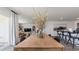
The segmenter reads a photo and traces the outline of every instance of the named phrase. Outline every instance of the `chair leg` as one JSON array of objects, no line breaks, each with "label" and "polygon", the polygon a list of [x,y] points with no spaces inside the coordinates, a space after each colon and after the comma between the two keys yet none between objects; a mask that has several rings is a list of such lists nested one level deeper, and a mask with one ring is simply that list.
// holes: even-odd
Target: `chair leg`
[{"label": "chair leg", "polygon": [[61,34],[60,37],[61,41],[63,41],[62,36]]},{"label": "chair leg", "polygon": [[68,42],[71,41],[70,37],[66,44],[70,43]]},{"label": "chair leg", "polygon": [[62,37],[62,41],[64,42],[64,34]]},{"label": "chair leg", "polygon": [[74,38],[73,41],[73,47],[74,49],[75,42]]},{"label": "chair leg", "polygon": [[62,40],[61,37],[61,35],[59,35],[59,39]]},{"label": "chair leg", "polygon": [[68,38],[66,36],[66,46],[68,43],[68,39],[67,41]]},{"label": "chair leg", "polygon": [[65,35],[64,37],[64,44],[65,42]]},{"label": "chair leg", "polygon": [[66,35],[65,38],[64,43],[68,42],[67,41]]}]

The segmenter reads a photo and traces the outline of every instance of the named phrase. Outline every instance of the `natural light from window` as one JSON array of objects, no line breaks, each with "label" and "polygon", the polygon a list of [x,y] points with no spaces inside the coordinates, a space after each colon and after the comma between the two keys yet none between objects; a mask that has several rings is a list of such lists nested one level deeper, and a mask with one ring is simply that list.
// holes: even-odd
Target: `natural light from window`
[{"label": "natural light from window", "polygon": [[9,17],[8,17],[1,15],[0,16],[0,42],[9,42]]}]

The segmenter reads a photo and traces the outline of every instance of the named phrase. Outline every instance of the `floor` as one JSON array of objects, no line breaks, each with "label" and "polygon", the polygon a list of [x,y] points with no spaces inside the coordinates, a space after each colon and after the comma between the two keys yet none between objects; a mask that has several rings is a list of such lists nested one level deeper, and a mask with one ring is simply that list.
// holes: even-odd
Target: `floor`
[{"label": "floor", "polygon": [[6,47],[1,51],[13,51],[14,49],[15,48],[11,45]]},{"label": "floor", "polygon": [[13,51],[13,46],[11,45],[6,42],[0,42],[0,51]]},{"label": "floor", "polygon": [[[0,51],[13,51],[14,50],[14,46],[6,44],[7,43],[0,43]],[[65,47],[64,51],[79,51],[79,46],[75,46],[75,48],[73,49],[71,44],[66,45],[65,43],[61,42],[64,46]]]},{"label": "floor", "polygon": [[62,42],[60,43],[63,44],[65,48],[64,47],[64,51],[79,51],[79,46],[77,46],[79,45],[75,46],[75,48],[72,48],[72,44],[66,44]]}]

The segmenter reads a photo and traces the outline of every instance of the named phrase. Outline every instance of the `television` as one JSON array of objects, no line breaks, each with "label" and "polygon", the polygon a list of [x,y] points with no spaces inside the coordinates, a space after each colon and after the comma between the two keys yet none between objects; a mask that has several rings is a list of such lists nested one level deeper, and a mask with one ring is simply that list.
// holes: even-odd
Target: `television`
[{"label": "television", "polygon": [[24,28],[24,32],[31,32],[31,28]]}]

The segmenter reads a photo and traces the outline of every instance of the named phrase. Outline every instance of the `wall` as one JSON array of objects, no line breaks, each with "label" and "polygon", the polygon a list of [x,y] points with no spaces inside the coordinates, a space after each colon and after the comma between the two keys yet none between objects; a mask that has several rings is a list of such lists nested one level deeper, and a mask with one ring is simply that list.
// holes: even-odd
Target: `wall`
[{"label": "wall", "polygon": [[[75,25],[74,21],[47,21],[46,24],[46,28],[45,26],[44,32],[48,33],[46,34],[51,34],[52,36],[56,36],[57,34],[57,32],[53,30],[55,27],[64,26],[68,28],[72,28],[74,31],[75,27],[74,29],[75,26],[74,23]],[[29,28],[30,26],[30,29],[33,25],[30,21],[29,23],[27,19],[26,23],[22,23],[22,24],[24,28]],[[22,22],[23,22],[23,21],[22,20]],[[25,22],[25,21],[24,20],[24,22]]]},{"label": "wall", "polygon": [[70,29],[75,30],[75,22],[73,21],[50,21],[48,22],[47,22],[45,30],[46,33],[51,34],[53,35],[51,36],[53,36],[57,35],[56,31],[53,30],[55,26],[56,27],[63,26],[67,27],[67,29],[72,28]]},{"label": "wall", "polygon": [[75,20],[77,21],[74,21],[75,28],[77,28],[77,23],[79,23],[79,20]]},{"label": "wall", "polygon": [[[63,26],[67,27],[67,29],[70,29],[75,30],[76,28],[76,23],[79,22],[79,20],[71,21],[64,21],[60,20],[62,21],[47,21],[46,26],[44,30],[44,32],[48,33],[46,34],[51,34],[52,36],[57,35],[56,31],[52,30],[56,27]],[[33,24],[31,20],[32,19],[23,18],[25,17],[20,17],[19,22],[22,23],[22,24],[24,28],[28,28],[33,26]]]},{"label": "wall", "polygon": [[76,29],[75,25],[75,21],[68,21],[67,26],[68,30],[70,27],[72,30],[72,31]]},{"label": "wall", "polygon": [[67,24],[68,28],[72,28],[74,31],[77,27],[77,23],[79,23],[79,20],[73,20],[75,21],[71,21]]},{"label": "wall", "polygon": [[52,36],[56,36],[57,34],[56,30],[55,32],[54,29],[55,27],[64,26],[66,27],[68,22],[64,21],[49,21],[46,23],[46,27],[44,31],[48,34],[51,34]]}]

